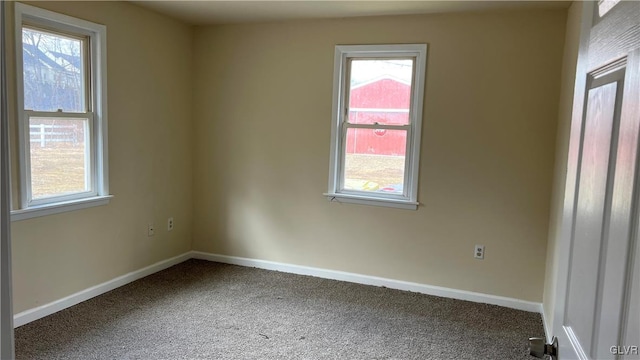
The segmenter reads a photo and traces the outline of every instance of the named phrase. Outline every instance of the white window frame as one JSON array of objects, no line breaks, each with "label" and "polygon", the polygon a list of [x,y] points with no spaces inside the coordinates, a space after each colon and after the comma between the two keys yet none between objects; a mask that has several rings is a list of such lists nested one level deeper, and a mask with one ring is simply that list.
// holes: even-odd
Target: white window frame
[{"label": "white window frame", "polygon": [[[108,187],[107,107],[107,79],[106,26],[20,3],[15,3],[15,31],[17,98],[17,107],[19,130],[20,208],[12,211],[13,221],[107,204],[110,198]],[[85,53],[88,58],[85,62],[87,79],[85,95],[88,108],[86,112],[77,113],[32,111],[24,109],[23,54],[22,29],[25,25],[70,35],[86,37],[88,49]],[[88,191],[37,199],[32,199],[31,193],[30,162],[30,141],[29,118],[48,115],[53,117],[82,118],[88,119],[87,131],[89,131],[90,145],[88,156],[90,165],[89,174],[91,178],[90,187]]]},{"label": "white window frame", "polygon": [[[419,169],[419,159],[426,66],[427,44],[395,44],[393,45],[339,45],[335,47],[333,89],[333,106],[329,179],[328,192],[323,194],[333,201],[416,210],[419,204],[417,200]],[[377,58],[385,59],[394,58],[415,58],[412,83],[411,104],[409,112],[409,124],[404,126],[400,125],[359,125],[358,128],[392,129],[407,131],[407,148],[405,158],[405,166],[403,194],[396,194],[348,190],[343,186],[346,135],[347,129],[354,126],[346,124],[346,117],[348,110],[348,94],[349,90],[348,77],[348,66],[349,60],[358,58],[368,59]]]}]

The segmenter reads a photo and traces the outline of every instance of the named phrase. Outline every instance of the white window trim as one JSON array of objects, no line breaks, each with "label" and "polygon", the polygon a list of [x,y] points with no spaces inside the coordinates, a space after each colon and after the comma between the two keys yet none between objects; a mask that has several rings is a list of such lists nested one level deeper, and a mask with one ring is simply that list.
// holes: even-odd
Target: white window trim
[{"label": "white window trim", "polygon": [[[331,146],[328,192],[323,194],[333,201],[369,205],[390,207],[415,210],[419,205],[417,199],[419,172],[419,162],[423,104],[426,69],[427,44],[400,44],[398,45],[339,45],[335,47],[334,65]],[[395,57],[410,57],[416,57],[411,98],[410,121],[407,139],[407,146],[405,172],[405,186],[403,195],[344,190],[340,188],[343,162],[342,158],[346,131],[342,125],[345,105],[347,58]]]},{"label": "white window trim", "polygon": [[46,216],[66,212],[104,205],[108,204],[110,200],[114,196],[110,195],[105,196],[97,196],[75,200],[65,201],[39,206],[33,206],[26,209],[15,210],[11,211],[11,221],[19,221],[37,217]]},{"label": "white window trim", "polygon": [[[109,193],[108,172],[107,99],[107,49],[106,26],[20,3],[15,3],[16,72],[17,84],[17,102],[19,129],[20,204],[22,208],[11,211],[13,221],[19,220],[107,204],[112,196]],[[93,115],[91,146],[92,159],[95,163],[91,170],[94,181],[92,192],[74,194],[52,198],[50,202],[37,201],[31,204],[28,183],[29,179],[27,146],[25,142],[29,141],[29,135],[27,113],[24,109],[24,99],[22,33],[22,28],[25,21],[32,25],[55,29],[74,34],[81,34],[89,37],[89,52],[90,60],[89,69],[90,85],[89,90],[91,105],[91,111]],[[77,117],[83,117],[85,113],[79,113]]]}]

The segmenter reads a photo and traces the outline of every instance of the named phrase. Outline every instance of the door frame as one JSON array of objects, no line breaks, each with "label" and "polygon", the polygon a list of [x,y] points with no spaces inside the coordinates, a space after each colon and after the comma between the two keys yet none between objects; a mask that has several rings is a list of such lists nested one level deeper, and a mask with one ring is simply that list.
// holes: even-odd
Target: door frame
[{"label": "door frame", "polygon": [[10,220],[10,199],[8,141],[8,116],[7,107],[8,103],[6,62],[7,58],[7,43],[6,2],[1,0],[0,5],[0,359],[11,359],[15,358],[12,295]]},{"label": "door frame", "polygon": [[573,101],[567,157],[566,173],[561,222],[560,235],[555,245],[555,252],[557,260],[556,265],[557,272],[554,297],[553,322],[550,329],[546,329],[547,342],[551,342],[553,334],[558,334],[562,331],[567,297],[570,268],[570,261],[577,197],[577,186],[579,182],[579,167],[581,155],[581,148],[583,129],[583,114],[585,103],[588,67],[588,59],[587,55],[590,41],[590,33],[593,22],[594,12],[594,7],[591,1],[586,1],[581,4],[579,43],[575,81],[573,91]]}]

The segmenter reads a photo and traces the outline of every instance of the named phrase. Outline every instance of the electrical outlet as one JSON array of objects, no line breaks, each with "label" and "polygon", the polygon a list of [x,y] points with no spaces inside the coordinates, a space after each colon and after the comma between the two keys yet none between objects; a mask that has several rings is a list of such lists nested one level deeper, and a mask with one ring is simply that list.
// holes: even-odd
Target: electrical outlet
[{"label": "electrical outlet", "polygon": [[148,223],[148,237],[154,236],[155,232],[154,227],[154,225],[150,223],[149,225]]},{"label": "electrical outlet", "polygon": [[484,259],[485,246],[483,245],[475,245],[474,252],[474,258],[479,259]]},{"label": "electrical outlet", "polygon": [[171,218],[168,218],[167,223],[167,229],[168,231],[172,231],[174,226],[174,222],[173,217],[169,217]]}]

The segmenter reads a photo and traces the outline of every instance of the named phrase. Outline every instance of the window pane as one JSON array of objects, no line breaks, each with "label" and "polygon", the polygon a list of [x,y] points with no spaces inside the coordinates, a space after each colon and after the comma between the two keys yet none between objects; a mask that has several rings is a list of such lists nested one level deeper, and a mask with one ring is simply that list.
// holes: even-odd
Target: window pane
[{"label": "window pane", "polygon": [[31,186],[32,194],[32,199],[36,199],[73,193],[89,191],[90,187],[89,140],[88,119],[31,117],[29,120],[30,136]]},{"label": "window pane", "polygon": [[386,60],[351,60],[349,103],[349,122],[356,124],[371,124],[376,123],[394,125],[405,125],[409,123],[409,114],[414,60],[410,59],[390,59]]},{"label": "window pane", "polygon": [[56,111],[60,109],[66,112],[86,112],[85,102],[84,57],[84,41],[61,35],[29,28],[23,28],[22,32],[23,44],[24,107],[26,109],[38,111]]},{"label": "window pane", "polygon": [[361,129],[349,128],[347,134],[345,153],[344,190],[352,190],[403,194],[405,158],[407,131],[403,130]]}]

